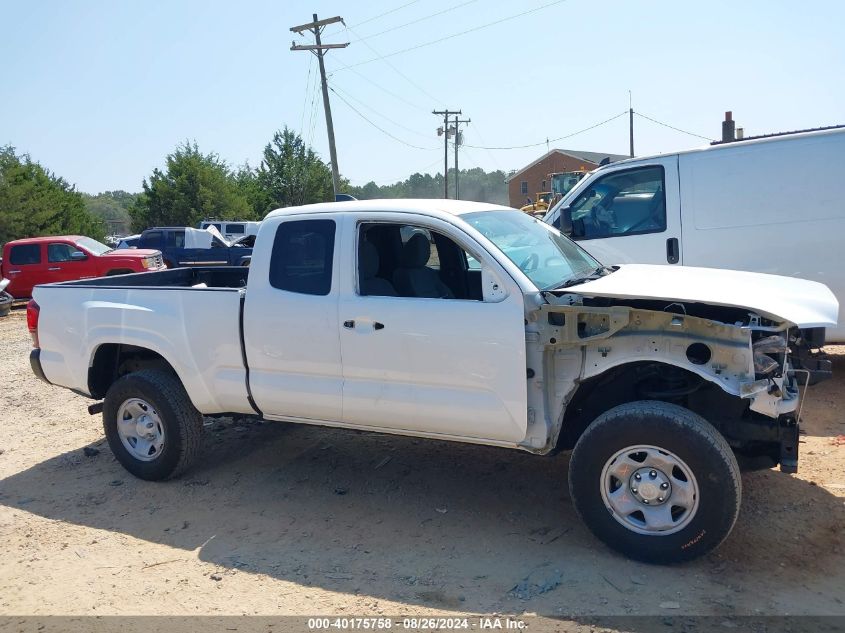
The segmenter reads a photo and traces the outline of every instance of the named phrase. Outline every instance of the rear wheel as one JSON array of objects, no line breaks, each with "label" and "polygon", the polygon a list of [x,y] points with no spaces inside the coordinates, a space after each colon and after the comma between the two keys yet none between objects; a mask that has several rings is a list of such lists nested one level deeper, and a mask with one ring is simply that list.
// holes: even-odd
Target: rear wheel
[{"label": "rear wheel", "polygon": [[203,427],[202,415],[194,408],[177,376],[167,371],[155,369],[144,369],[119,378],[109,389],[104,400],[103,421],[105,434],[112,451],[120,463],[133,475],[146,480],[161,480],[177,476],[189,468],[200,453]]},{"label": "rear wheel", "polygon": [[741,494],[739,468],[730,447],[718,431],[700,416],[680,406],[656,401],[643,401],[620,405],[600,416],[584,432],[573,451],[569,473],[570,491],[576,510],[590,530],[608,545],[632,558],[649,562],[667,563],[693,559],[718,546],[729,534],[738,516]]}]

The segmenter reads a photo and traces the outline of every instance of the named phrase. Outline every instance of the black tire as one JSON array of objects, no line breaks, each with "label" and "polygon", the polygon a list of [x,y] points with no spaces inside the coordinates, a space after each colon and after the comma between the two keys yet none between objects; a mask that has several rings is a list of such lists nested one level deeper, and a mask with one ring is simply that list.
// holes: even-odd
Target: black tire
[{"label": "black tire", "polygon": [[[104,431],[110,447],[117,460],[132,474],[141,479],[153,481],[177,477],[191,466],[200,453],[203,433],[203,418],[193,405],[177,376],[167,371],[156,369],[142,369],[119,378],[109,389],[104,400],[103,419]],[[132,398],[139,398],[150,404],[160,419],[164,435],[164,444],[160,453],[151,461],[143,461],[133,456],[123,444],[117,430],[117,414],[122,404]]]},{"label": "black tire", "polygon": [[[599,416],[585,431],[575,446],[569,466],[569,488],[575,509],[588,528],[606,544],[633,559],[653,563],[670,563],[691,560],[717,547],[729,534],[737,519],[741,498],[740,471],[733,453],[722,435],[702,417],[680,406],[656,401],[639,401],[618,406]],[[688,467],[698,484],[697,509],[685,525],[679,520],[679,530],[668,534],[656,532],[645,534],[637,532],[615,516],[602,497],[602,473],[605,466],[619,451],[634,446],[652,446],[672,453]],[[627,491],[636,503],[643,503],[632,494],[632,486]]]}]

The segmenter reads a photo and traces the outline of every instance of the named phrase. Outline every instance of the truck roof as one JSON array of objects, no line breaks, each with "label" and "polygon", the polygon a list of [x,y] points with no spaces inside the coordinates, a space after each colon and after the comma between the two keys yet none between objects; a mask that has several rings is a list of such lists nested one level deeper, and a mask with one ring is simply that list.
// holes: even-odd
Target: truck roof
[{"label": "truck roof", "polygon": [[79,235],[55,235],[53,236],[46,236],[38,237],[22,238],[15,240],[11,240],[5,244],[14,244],[28,242],[38,243],[59,240],[76,241],[84,237]]},{"label": "truck roof", "polygon": [[277,209],[269,213],[266,218],[270,218],[286,215],[294,215],[308,213],[325,213],[349,211],[360,212],[402,212],[443,214],[458,216],[468,213],[483,211],[491,211],[514,210],[509,207],[494,204],[450,199],[375,199],[373,200],[362,200],[322,203]]}]

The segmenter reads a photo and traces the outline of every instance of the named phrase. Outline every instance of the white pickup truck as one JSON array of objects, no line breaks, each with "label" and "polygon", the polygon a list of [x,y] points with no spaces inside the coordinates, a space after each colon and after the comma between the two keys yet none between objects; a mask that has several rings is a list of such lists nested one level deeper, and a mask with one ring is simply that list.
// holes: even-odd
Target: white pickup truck
[{"label": "white pickup truck", "polygon": [[271,212],[261,225],[250,268],[193,268],[38,286],[27,313],[35,347],[31,355],[32,370],[42,379],[100,401],[88,410],[102,413],[105,433],[114,455],[133,475],[154,481],[181,474],[198,456],[204,416],[247,414],[263,418],[475,443],[544,454],[573,448],[567,484],[576,509],[589,528],[609,545],[637,559],[668,562],[693,558],[717,546],[729,533],[737,517],[742,491],[735,453],[767,457],[791,473],[797,466],[800,391],[811,372],[804,370],[799,328],[835,325],[839,305],[825,285],[796,279],[732,271],[635,265],[606,268],[550,226],[517,211],[492,205],[443,200],[385,200],[310,205]]}]

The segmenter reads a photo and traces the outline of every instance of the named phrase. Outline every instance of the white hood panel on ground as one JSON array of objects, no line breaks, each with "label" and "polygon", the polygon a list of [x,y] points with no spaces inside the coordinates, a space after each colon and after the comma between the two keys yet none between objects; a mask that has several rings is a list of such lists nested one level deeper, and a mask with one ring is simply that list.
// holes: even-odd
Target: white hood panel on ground
[{"label": "white hood panel on ground", "polygon": [[838,324],[838,300],[824,284],[790,277],[737,271],[680,266],[631,264],[620,266],[617,271],[602,278],[569,288],[566,291],[590,297],[601,297],[635,299],[650,299],[689,302],[745,308],[762,315],[788,321],[801,327],[830,327]]}]

